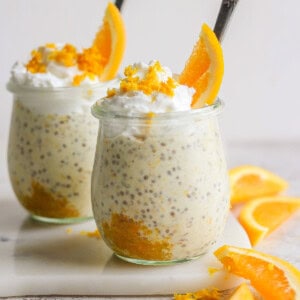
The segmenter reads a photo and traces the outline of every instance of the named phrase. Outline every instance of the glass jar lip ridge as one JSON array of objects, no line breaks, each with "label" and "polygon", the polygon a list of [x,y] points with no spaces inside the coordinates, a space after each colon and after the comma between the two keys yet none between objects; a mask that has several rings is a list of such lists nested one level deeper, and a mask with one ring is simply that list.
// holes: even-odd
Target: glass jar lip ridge
[{"label": "glass jar lip ridge", "polygon": [[39,93],[51,93],[55,94],[71,92],[80,92],[88,90],[107,89],[109,83],[110,83],[117,79],[113,79],[113,80],[105,82],[101,82],[88,85],[73,86],[53,87],[37,87],[21,85],[10,80],[8,82],[6,85],[7,90],[12,93],[15,94],[29,94],[38,92]]},{"label": "glass jar lip ridge", "polygon": [[[155,113],[155,120],[162,120],[182,118],[192,117],[193,116],[206,117],[218,115],[224,107],[224,102],[218,97],[213,104],[204,106],[200,108],[181,111],[168,112],[162,113]],[[121,111],[110,111],[101,109],[101,106],[97,102],[92,105],[91,110],[92,115],[98,119],[106,119],[110,118],[127,120],[152,120],[154,117],[143,113],[136,113],[128,115]]]}]

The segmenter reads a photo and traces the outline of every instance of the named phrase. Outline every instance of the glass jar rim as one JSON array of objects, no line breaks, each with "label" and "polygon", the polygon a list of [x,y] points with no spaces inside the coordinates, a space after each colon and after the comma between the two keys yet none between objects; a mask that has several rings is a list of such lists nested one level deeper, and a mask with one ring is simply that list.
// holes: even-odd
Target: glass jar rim
[{"label": "glass jar rim", "polygon": [[[155,120],[162,121],[170,119],[185,118],[189,118],[194,116],[201,117],[206,117],[215,116],[219,114],[222,110],[224,106],[224,102],[218,97],[213,104],[204,106],[200,108],[181,111],[177,111],[160,113],[155,113]],[[92,105],[91,110],[92,115],[98,119],[110,119],[135,120],[137,121],[142,120],[153,120],[153,116],[146,113],[136,113],[128,115],[121,111],[110,111],[102,109],[100,105],[97,102]]]},{"label": "glass jar rim", "polygon": [[107,83],[112,81],[95,83],[90,85],[73,86],[57,87],[39,87],[25,86],[17,84],[10,80],[6,85],[7,90],[12,93],[15,94],[20,94],[24,95],[34,93],[51,93],[56,94],[72,92],[80,92],[88,90],[94,90],[107,88]]}]

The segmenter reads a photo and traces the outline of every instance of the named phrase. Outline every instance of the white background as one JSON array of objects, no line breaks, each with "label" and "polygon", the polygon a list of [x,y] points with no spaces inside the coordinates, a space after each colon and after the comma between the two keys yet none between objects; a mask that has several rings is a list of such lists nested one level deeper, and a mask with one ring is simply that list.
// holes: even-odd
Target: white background
[{"label": "white background", "polygon": [[[280,140],[284,143],[294,140],[300,140],[300,102],[298,90],[299,86],[300,54],[300,0],[240,0],[223,41],[223,46],[225,61],[225,75],[220,94],[226,105],[221,121],[224,139],[228,141],[237,140]],[[6,174],[6,152],[12,103],[11,96],[5,89],[11,66],[17,60],[26,61],[31,50],[37,46],[49,42],[69,42],[79,47],[88,47],[101,23],[107,0],[0,0],[0,138],[1,144],[0,159],[1,174]],[[127,47],[123,66],[136,61],[147,61],[157,59],[177,73],[181,71],[190,53],[200,31],[201,25],[204,21],[213,27],[221,0],[126,0],[122,11],[127,29]]]}]

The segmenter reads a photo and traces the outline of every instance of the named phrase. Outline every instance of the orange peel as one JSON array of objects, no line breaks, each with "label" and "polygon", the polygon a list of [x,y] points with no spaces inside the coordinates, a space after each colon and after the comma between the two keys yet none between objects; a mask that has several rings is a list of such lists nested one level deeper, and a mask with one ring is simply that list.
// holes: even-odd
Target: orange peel
[{"label": "orange peel", "polygon": [[300,198],[287,197],[279,196],[271,197],[258,198],[250,201],[245,204],[242,209],[238,217],[239,221],[245,229],[253,246],[257,244],[293,214],[297,210],[300,208]]},{"label": "orange peel", "polygon": [[189,58],[183,70],[179,76],[179,83],[194,88],[195,92],[193,96],[192,108],[198,108],[203,106],[206,104],[212,104],[216,98],[222,82],[224,70],[224,64],[222,48],[216,36],[207,24],[203,24],[198,41],[197,41]]},{"label": "orange peel", "polygon": [[216,250],[214,253],[216,257],[220,260],[223,265],[228,272],[242,277],[249,280],[254,288],[262,295],[265,300],[293,300],[300,299],[300,271],[291,264],[277,257],[262,253],[253,249],[248,249],[225,245]]},{"label": "orange peel", "polygon": [[230,185],[231,189],[231,204],[234,205],[243,202],[249,201],[250,199],[267,196],[273,196],[283,191],[288,187],[288,183],[284,179],[269,171],[260,167],[251,165],[243,165],[231,169],[229,172]]}]

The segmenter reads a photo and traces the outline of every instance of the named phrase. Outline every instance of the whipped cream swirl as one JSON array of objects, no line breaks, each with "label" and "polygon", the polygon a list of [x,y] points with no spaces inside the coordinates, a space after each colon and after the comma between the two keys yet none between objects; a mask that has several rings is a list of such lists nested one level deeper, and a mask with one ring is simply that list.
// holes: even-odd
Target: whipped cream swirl
[{"label": "whipped cream swirl", "polygon": [[194,89],[178,83],[173,77],[173,75],[170,69],[166,67],[162,67],[158,61],[152,61],[148,64],[141,62],[133,64],[125,69],[125,76],[120,82],[120,86],[119,87],[108,92],[108,97],[100,100],[96,103],[103,109],[107,111],[120,111],[124,114],[128,115],[140,113],[160,113],[191,110],[192,97],[194,93]]},{"label": "whipped cream swirl", "polygon": [[[26,64],[19,62],[15,63],[12,68],[10,82],[25,87],[47,87],[51,88],[60,87],[69,87],[74,86],[74,78],[77,76],[81,76],[85,73],[79,69],[75,58],[77,51],[74,46],[67,44],[46,44],[45,46],[41,46],[32,51],[31,60]],[[102,83],[97,76],[83,76],[78,85],[83,86],[88,86],[93,84]],[[36,65],[29,67],[27,66],[35,60]],[[43,65],[44,69],[36,67]],[[57,55],[58,52],[60,56]]]}]

